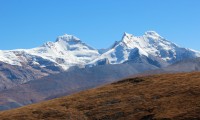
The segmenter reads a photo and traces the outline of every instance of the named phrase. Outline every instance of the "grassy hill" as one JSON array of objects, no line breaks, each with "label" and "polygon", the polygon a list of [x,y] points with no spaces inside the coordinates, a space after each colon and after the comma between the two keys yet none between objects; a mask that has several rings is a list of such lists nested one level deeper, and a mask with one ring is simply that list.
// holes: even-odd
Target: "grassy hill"
[{"label": "grassy hill", "polygon": [[89,90],[76,94],[69,96],[56,99],[27,106],[20,108],[7,111],[0,112],[0,119],[3,120],[70,120],[135,120],[200,120],[200,72],[194,72],[192,73],[185,73],[171,74],[155,75],[144,77],[130,78],[108,85],[98,88]]},{"label": "grassy hill", "polygon": [[[136,63],[129,61],[129,62],[122,64],[110,65],[112,64],[106,65],[101,65],[93,67],[83,68],[78,68],[74,67],[67,71],[52,75],[44,77],[40,79],[30,81],[24,84],[19,85],[6,90],[0,91],[0,111],[24,106],[30,104],[52,99],[73,94],[82,91],[111,83],[118,80],[131,75],[136,74],[143,72],[147,70],[151,70],[156,69],[156,67],[149,64],[141,63]],[[1,81],[1,76],[0,79]]]}]

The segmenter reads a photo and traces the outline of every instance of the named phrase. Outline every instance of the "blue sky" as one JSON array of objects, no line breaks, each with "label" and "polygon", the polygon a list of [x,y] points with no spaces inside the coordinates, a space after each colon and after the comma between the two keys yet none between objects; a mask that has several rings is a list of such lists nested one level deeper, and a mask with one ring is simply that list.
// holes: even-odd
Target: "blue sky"
[{"label": "blue sky", "polygon": [[48,41],[55,41],[56,37],[65,33],[74,35],[82,39],[82,41],[96,48],[105,48],[110,46],[115,40],[120,40],[124,32],[131,33],[138,36],[143,35],[144,31],[152,30],[157,31],[160,35],[173,42],[184,47],[192,48],[200,51],[200,0],[0,0],[0,49],[32,48],[39,46]]}]

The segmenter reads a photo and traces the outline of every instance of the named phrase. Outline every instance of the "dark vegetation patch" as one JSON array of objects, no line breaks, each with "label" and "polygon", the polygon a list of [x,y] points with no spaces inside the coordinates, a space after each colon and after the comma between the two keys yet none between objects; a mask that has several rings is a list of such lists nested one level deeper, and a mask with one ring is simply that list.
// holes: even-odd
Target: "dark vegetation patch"
[{"label": "dark vegetation patch", "polygon": [[135,78],[130,78],[116,82],[117,83],[113,83],[113,84],[117,84],[128,83],[136,84],[141,82],[146,81],[142,78],[137,77]]}]

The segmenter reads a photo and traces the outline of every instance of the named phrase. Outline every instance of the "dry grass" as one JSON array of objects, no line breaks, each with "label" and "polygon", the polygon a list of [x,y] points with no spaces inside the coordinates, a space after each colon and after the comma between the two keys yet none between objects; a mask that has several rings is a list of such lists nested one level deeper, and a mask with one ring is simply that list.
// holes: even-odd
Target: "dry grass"
[{"label": "dry grass", "polygon": [[86,91],[66,97],[31,105],[16,109],[2,112],[0,112],[0,119],[3,120],[118,120],[116,119],[123,120],[200,120],[200,73],[195,72],[196,73],[169,74],[148,76],[149,77],[131,78],[99,88]]}]

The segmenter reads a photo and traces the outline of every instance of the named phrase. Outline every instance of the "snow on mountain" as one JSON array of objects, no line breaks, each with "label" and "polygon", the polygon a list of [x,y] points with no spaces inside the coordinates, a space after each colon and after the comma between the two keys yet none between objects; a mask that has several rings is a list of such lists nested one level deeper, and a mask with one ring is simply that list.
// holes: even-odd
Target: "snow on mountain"
[{"label": "snow on mountain", "polygon": [[159,60],[164,61],[170,64],[183,59],[200,57],[200,52],[180,47],[173,43],[168,41],[164,38],[154,31],[148,31],[142,36],[137,37],[131,34],[125,33],[124,34],[121,41],[115,42],[115,43],[111,49],[104,53],[98,58],[90,62],[89,65],[97,65],[103,61],[107,61],[105,63],[115,64],[119,64],[129,60],[134,60],[136,56],[134,55],[138,54],[137,58],[138,57],[144,57],[148,58],[151,56],[155,57],[157,59],[161,59]]},{"label": "snow on mountain", "polygon": [[[148,31],[142,36],[136,37],[131,34],[125,33],[122,38],[121,41],[117,41],[110,47],[106,49],[94,49],[81,41],[80,39],[72,35],[68,35],[66,34],[57,38],[55,42],[48,42],[39,47],[28,49],[6,50],[0,50],[0,61],[1,66],[0,75],[0,90],[7,88],[10,88],[16,85],[28,82],[42,77],[61,72],[65,70],[71,71],[77,68],[92,67],[97,65],[114,64],[118,64],[123,63],[127,65],[133,66],[134,64],[134,69],[140,70],[141,66],[154,69],[163,67],[180,60],[192,58],[200,57],[200,52],[180,47],[173,43],[168,41],[155,32],[153,31]],[[106,67],[105,72],[107,73],[108,69]]]},{"label": "snow on mountain", "polygon": [[49,67],[49,65],[54,66],[59,66],[63,68],[65,70],[72,66],[84,66],[85,64],[98,57],[99,55],[98,51],[90,47],[84,43],[78,38],[72,35],[68,35],[66,34],[62,36],[59,36],[55,42],[48,42],[43,45],[42,46],[31,49],[22,49],[6,51],[0,51],[0,61],[13,65],[16,65],[21,66],[24,64],[38,65],[44,67]]},{"label": "snow on mountain", "polygon": [[72,66],[76,66],[83,67],[86,65],[93,66],[97,65],[110,64],[118,64],[123,63],[127,61],[143,62],[152,64],[158,67],[166,66],[166,63],[170,64],[183,59],[200,57],[200,52],[180,47],[173,43],[168,41],[157,33],[153,31],[148,31],[142,36],[137,37],[131,34],[125,33],[124,34],[121,41],[116,41],[112,46],[107,49],[94,49],[84,43],[78,38],[72,35],[67,35],[59,36],[55,42],[48,42],[41,46],[31,49],[24,49],[12,50],[0,51],[0,61],[13,65],[21,66],[28,65],[34,68],[42,67],[48,69],[55,71],[58,71],[60,67],[65,70],[66,70]]}]

